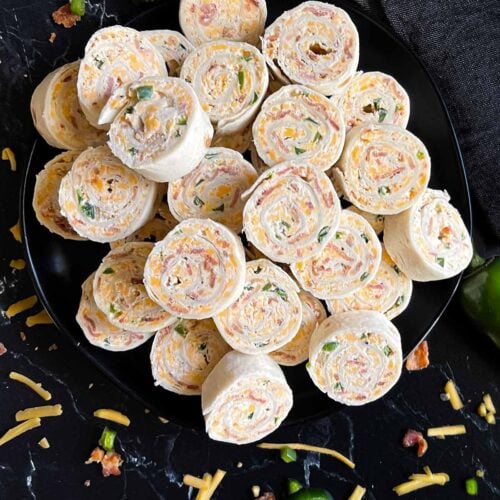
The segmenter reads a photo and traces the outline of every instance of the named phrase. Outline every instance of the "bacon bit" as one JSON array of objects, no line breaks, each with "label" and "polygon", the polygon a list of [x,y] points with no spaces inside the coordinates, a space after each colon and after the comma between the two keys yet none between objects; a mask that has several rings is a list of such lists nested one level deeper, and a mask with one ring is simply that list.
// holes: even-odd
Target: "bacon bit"
[{"label": "bacon bit", "polygon": [[65,28],[70,28],[76,25],[76,23],[80,21],[81,17],[72,13],[70,9],[70,5],[71,4],[67,3],[52,13],[53,20],[56,24],[61,25]]},{"label": "bacon bit", "polygon": [[412,429],[409,429],[403,438],[402,445],[406,448],[413,447],[414,445],[418,445],[417,452],[417,457],[422,457],[426,452],[428,448],[428,444],[426,440],[421,433]]},{"label": "bacon bit", "polygon": [[56,37],[56,33],[54,32],[52,32],[49,37],[48,41],[52,44],[55,41]]},{"label": "bacon bit", "polygon": [[269,492],[265,492],[265,493],[256,499],[257,500],[276,500],[276,496],[273,493]]},{"label": "bacon bit", "polygon": [[414,371],[424,369],[428,367],[430,363],[429,360],[429,352],[428,345],[427,341],[423,341],[416,347],[408,357],[406,361],[406,369],[410,371]]},{"label": "bacon bit", "polygon": [[7,352],[7,350],[3,343],[0,343],[0,356],[1,356]]},{"label": "bacon bit", "polygon": [[102,468],[102,473],[105,478],[111,475],[116,476],[121,474],[120,466],[122,465],[123,461],[120,454],[116,452],[109,452],[105,453],[104,450],[97,446],[91,453],[90,457],[84,464],[100,463]]}]

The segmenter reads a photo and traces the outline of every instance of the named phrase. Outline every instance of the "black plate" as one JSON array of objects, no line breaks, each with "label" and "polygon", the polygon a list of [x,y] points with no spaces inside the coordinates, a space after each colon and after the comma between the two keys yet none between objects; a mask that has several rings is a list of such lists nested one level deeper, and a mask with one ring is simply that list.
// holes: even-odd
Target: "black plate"
[{"label": "black plate", "polygon": [[[74,319],[80,298],[80,285],[88,275],[96,269],[101,259],[109,249],[108,245],[69,241],[51,234],[37,223],[32,207],[33,192],[36,174],[56,152],[39,139],[34,145],[26,171],[21,196],[21,218],[24,243],[29,267],[39,298],[61,331],[67,334],[90,360],[123,390],[139,399],[146,406],[180,424],[191,427],[201,427],[202,420],[199,397],[183,397],[153,386],[149,360],[150,342],[134,351],[119,353],[111,353],[92,346],[87,342]],[[408,91],[412,105],[411,116],[408,128],[426,143],[433,162],[430,187],[447,189],[454,204],[461,213],[470,231],[471,225],[471,213],[468,189],[458,144],[443,101],[430,77],[415,55],[383,27],[355,9],[347,1],[336,1],[337,5],[347,10],[359,30],[360,38],[360,70],[379,70],[393,75]],[[416,283],[410,307],[394,321],[402,335],[404,354],[408,354],[429,332],[445,310],[457,288],[460,276],[444,281],[424,284]],[[340,407],[314,387],[302,366],[285,369],[286,376],[293,389],[295,400],[294,406],[286,422],[291,423],[326,414]],[[129,25],[138,29],[179,29],[177,22],[178,2],[168,2],[142,14]],[[269,22],[299,1],[268,0]]]}]

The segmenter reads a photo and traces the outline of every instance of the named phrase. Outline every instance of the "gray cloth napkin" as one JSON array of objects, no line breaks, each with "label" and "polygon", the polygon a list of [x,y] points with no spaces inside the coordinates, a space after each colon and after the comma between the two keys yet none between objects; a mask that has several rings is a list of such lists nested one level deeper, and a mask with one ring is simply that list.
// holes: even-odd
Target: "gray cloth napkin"
[{"label": "gray cloth napkin", "polygon": [[391,27],[394,32],[416,52],[433,76],[442,94],[456,130],[463,156],[473,200],[474,238],[477,249],[485,256],[500,255],[500,0],[351,0],[371,15]]}]

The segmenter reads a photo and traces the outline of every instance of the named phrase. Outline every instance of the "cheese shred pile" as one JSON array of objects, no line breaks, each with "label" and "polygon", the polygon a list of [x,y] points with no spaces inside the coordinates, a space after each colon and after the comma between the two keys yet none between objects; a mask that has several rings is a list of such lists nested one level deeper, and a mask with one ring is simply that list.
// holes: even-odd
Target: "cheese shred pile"
[{"label": "cheese shred pile", "polygon": [[6,314],[7,318],[11,318],[23,312],[32,308],[36,304],[38,300],[36,295],[32,295],[13,304],[7,309]]},{"label": "cheese shred pile", "polygon": [[420,474],[416,473],[411,475],[408,481],[398,485],[393,488],[393,491],[399,496],[405,495],[412,492],[429,486],[438,485],[442,486],[450,480],[448,474],[442,472],[440,473],[432,473],[429,467],[425,466],[424,469],[425,474]]},{"label": "cheese shred pile", "polygon": [[454,410],[459,410],[463,408],[463,403],[459,395],[455,385],[452,380],[448,380],[444,388],[445,394],[449,395],[449,400]]},{"label": "cheese shred pile", "polygon": [[43,309],[34,315],[28,316],[25,322],[26,326],[31,327],[35,326],[36,325],[44,325],[53,324],[53,321],[45,309]]},{"label": "cheese shred pile", "polygon": [[130,426],[130,419],[125,415],[115,410],[109,409],[99,409],[94,411],[93,415],[98,418],[110,421],[126,426]]},{"label": "cheese shred pile", "polygon": [[226,471],[218,469],[213,476],[209,473],[205,473],[202,478],[197,477],[189,474],[184,475],[183,480],[185,485],[199,490],[195,500],[210,500],[212,496],[226,474]]},{"label": "cheese shred pile", "polygon": [[3,149],[1,155],[2,160],[7,161],[9,161],[10,165],[11,171],[16,171],[17,165],[16,158],[14,152],[8,147],[4,148]]}]

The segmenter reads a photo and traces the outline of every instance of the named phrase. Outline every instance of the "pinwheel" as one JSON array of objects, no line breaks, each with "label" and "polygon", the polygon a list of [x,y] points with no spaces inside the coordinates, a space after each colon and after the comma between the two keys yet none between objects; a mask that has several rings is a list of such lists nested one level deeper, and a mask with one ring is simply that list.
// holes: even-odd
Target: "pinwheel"
[{"label": "pinwheel", "polygon": [[36,88],[31,98],[31,111],[33,122],[37,130],[49,145],[60,149],[75,150],[82,150],[89,146],[95,146],[106,143],[106,133],[91,126],[81,109],[77,94],[77,78],[80,65],[80,61],[75,61],[64,65],[49,73]]},{"label": "pinwheel", "polygon": [[150,356],[153,376],[156,384],[167,390],[183,395],[200,395],[202,385],[209,373],[230,349],[220,335],[211,318],[201,320],[179,320],[175,323],[162,329],[156,335],[152,347]]},{"label": "pinwheel", "polygon": [[380,398],[392,388],[400,377],[402,366],[401,338],[397,329],[383,314],[372,311],[350,311],[330,316],[313,333],[310,345],[308,371],[315,385],[323,392],[336,401],[347,405],[358,406],[368,403]]},{"label": "pinwheel", "polygon": [[345,138],[345,128],[341,112],[330,100],[321,94],[299,85],[290,85],[282,88],[266,99],[253,125],[253,139],[258,154],[267,165],[272,166],[287,160],[293,160],[299,158],[323,170],[329,169],[340,157]]},{"label": "pinwheel", "polygon": [[128,166],[150,179],[159,182],[169,182],[177,179],[193,170],[202,159],[212,140],[213,130],[207,115],[203,111],[197,98],[190,85],[178,78],[145,77],[124,88],[120,88],[110,99],[101,114],[101,121],[112,121],[109,132],[109,145],[114,154]]},{"label": "pinwheel", "polygon": [[411,207],[426,188],[430,177],[431,161],[425,146],[417,137],[402,128],[391,125],[375,125],[371,124],[355,127],[347,134],[345,146],[341,157],[334,171],[340,183],[342,191],[349,201],[362,210],[379,215],[397,214]]},{"label": "pinwheel", "polygon": [[222,336],[234,350],[249,354],[268,353],[282,347],[294,338],[300,328],[302,317],[302,306],[298,295],[299,289],[291,277],[284,271],[267,259],[260,259],[246,263],[246,279],[242,294],[234,303],[213,318]]},{"label": "pinwheel", "polygon": [[205,420],[207,433],[212,439],[241,445],[259,440],[274,431],[288,415],[293,403],[292,392],[279,365],[267,355],[249,355],[233,351],[225,355],[208,376],[202,387],[202,409]]},{"label": "pinwheel", "polygon": [[340,217],[340,202],[328,177],[321,171],[305,162],[289,161],[278,165],[263,172],[251,189],[243,196],[249,196],[243,212],[243,227],[248,240],[273,261],[287,263],[303,260],[321,251],[333,236],[338,226]]},{"label": "pinwheel", "polygon": [[111,152],[107,146],[100,146],[96,148],[89,148],[80,154],[73,164],[72,168],[62,180],[59,191],[59,204],[62,212],[72,227],[79,235],[98,242],[109,242],[121,239],[133,233],[155,215],[157,196],[157,185],[124,166]]},{"label": "pinwheel", "polygon": [[139,32],[133,29],[120,26],[111,26],[96,31],[89,40],[85,48],[85,54],[79,70],[77,83],[78,97],[82,109],[91,125],[103,127],[98,123],[100,112],[111,95],[117,88],[135,81],[143,76],[166,76],[167,72],[165,63],[159,51]]},{"label": "pinwheel", "polygon": [[210,148],[201,162],[193,171],[180,179],[169,184],[168,191],[168,203],[173,216],[179,221],[194,217],[211,219],[224,224],[236,232],[240,232],[242,227],[242,215],[244,203],[240,195],[252,186],[257,177],[257,173],[251,164],[245,160],[240,153],[226,148]]},{"label": "pinwheel", "polygon": [[299,83],[326,95],[340,93],[352,79],[357,69],[359,57],[359,40],[356,28],[347,13],[343,10],[330,4],[314,1],[307,1],[289,11],[285,12],[266,28],[262,43],[262,50],[268,64],[276,78],[286,83]]},{"label": "pinwheel", "polygon": [[340,224],[333,237],[322,250],[309,258],[292,264],[290,269],[303,289],[322,299],[342,298],[355,292],[371,282],[374,278],[380,265],[382,249],[376,234],[367,221],[359,215],[347,210],[343,210],[340,219]]},{"label": "pinwheel", "polygon": [[61,214],[59,202],[58,198],[61,181],[71,168],[75,160],[79,155],[81,151],[68,151],[59,154],[47,163],[41,171],[37,174],[33,198],[33,208],[38,221],[51,232],[56,234],[66,239],[79,240],[85,239],[75,232],[65,217]]},{"label": "pinwheel", "polygon": [[196,46],[208,41],[222,39],[247,42],[257,46],[263,32],[267,16],[266,0],[181,0],[179,14],[179,21],[182,29],[186,36]]},{"label": "pinwheel", "polygon": [[402,86],[390,75],[376,71],[358,74],[349,84],[341,96],[333,96],[332,99],[342,110],[347,130],[358,125],[372,123],[392,124],[405,129],[408,123],[410,112],[410,103],[408,95]]},{"label": "pinwheel", "polygon": [[281,365],[288,366],[295,366],[307,360],[309,355],[309,345],[311,336],[320,323],[322,323],[327,317],[325,309],[322,303],[308,292],[300,291],[299,296],[302,306],[302,321],[298,333],[286,344],[282,347],[270,353],[270,357]]},{"label": "pinwheel", "polygon": [[389,254],[401,270],[414,281],[431,281],[449,278],[458,274],[466,268],[472,258],[473,250],[470,236],[458,210],[451,205],[449,194],[445,191],[427,189],[424,194],[411,209],[398,215],[386,217],[384,233],[384,243]]},{"label": "pinwheel", "polygon": [[93,295],[93,289],[94,273],[85,280],[82,286],[82,295],[76,319],[84,334],[88,341],[93,345],[109,351],[126,351],[138,347],[147,341],[155,333],[135,333],[124,330],[115,326],[108,321],[105,313],[96,306]]},{"label": "pinwheel", "polygon": [[186,59],[181,70],[181,77],[191,84],[198,97],[203,108],[208,114],[218,134],[227,135],[244,130],[252,121],[265,95],[268,85],[268,73],[265,61],[262,55],[254,46],[241,42],[232,42],[219,40],[206,43],[195,49]]},{"label": "pinwheel", "polygon": [[402,313],[406,308],[410,301],[413,287],[412,282],[399,268],[392,260],[383,248],[381,263],[375,276],[371,281],[361,288],[351,294],[339,299],[328,300],[327,305],[330,313],[334,315],[338,313],[353,310],[368,310],[377,311],[384,314],[388,319],[392,319]]},{"label": "pinwheel", "polygon": [[153,247],[153,243],[145,242],[130,242],[110,251],[103,259],[95,274],[93,291],[96,304],[106,315],[109,322],[118,327],[126,330],[141,333],[155,331],[174,322],[175,318],[150,299],[143,284],[144,267],[147,258]]},{"label": "pinwheel", "polygon": [[243,247],[238,237],[230,230],[221,224],[207,219],[188,219],[178,224],[162,241],[156,244],[148,259],[145,267],[144,282],[150,297],[172,314],[178,317],[190,319],[201,319],[213,316],[229,306],[242,293],[245,280],[245,260]]},{"label": "pinwheel", "polygon": [[168,69],[168,74],[171,76],[179,76],[180,69],[186,57],[194,48],[192,44],[180,33],[172,30],[163,29],[161,30],[149,30],[141,32],[142,36],[154,45],[163,57]]},{"label": "pinwheel", "polygon": [[364,211],[358,208],[354,205],[350,205],[352,206],[347,207],[347,210],[351,211],[360,215],[367,220],[378,236],[382,233],[384,229],[385,216],[371,213]]}]

